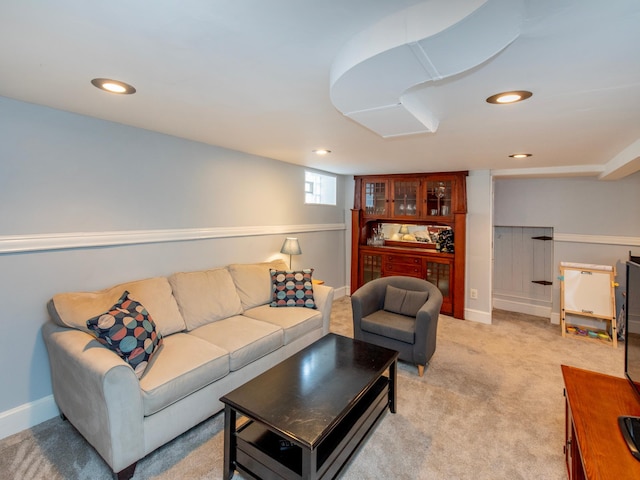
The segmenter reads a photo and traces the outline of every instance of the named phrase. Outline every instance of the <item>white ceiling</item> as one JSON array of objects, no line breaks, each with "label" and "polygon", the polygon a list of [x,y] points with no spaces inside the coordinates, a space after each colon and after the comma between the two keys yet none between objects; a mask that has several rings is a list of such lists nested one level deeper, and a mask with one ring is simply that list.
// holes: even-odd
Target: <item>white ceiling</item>
[{"label": "white ceiling", "polygon": [[[114,0],[107,2],[78,0],[0,0],[0,95],[341,174],[390,173],[491,169],[498,175],[593,175],[614,179],[640,170],[640,1],[632,0]],[[376,97],[366,108],[404,106],[419,118],[435,119],[436,132],[384,137],[365,127],[359,114],[346,116],[349,100]],[[416,77],[393,55],[420,39],[436,44],[442,61],[465,64],[434,78]],[[464,27],[474,12],[515,6],[516,22],[486,26],[494,17],[486,15],[478,29]],[[114,78],[134,85],[138,93],[128,96],[107,94],[93,87],[89,80],[98,77]],[[506,90],[531,90],[534,97],[517,105],[495,106],[484,102],[488,96]],[[318,147],[333,150],[329,156],[318,157],[310,152]],[[530,159],[514,160],[507,155],[519,152],[533,153]],[[394,127],[393,120],[385,117],[386,127]],[[427,72],[436,68],[421,61]]]}]

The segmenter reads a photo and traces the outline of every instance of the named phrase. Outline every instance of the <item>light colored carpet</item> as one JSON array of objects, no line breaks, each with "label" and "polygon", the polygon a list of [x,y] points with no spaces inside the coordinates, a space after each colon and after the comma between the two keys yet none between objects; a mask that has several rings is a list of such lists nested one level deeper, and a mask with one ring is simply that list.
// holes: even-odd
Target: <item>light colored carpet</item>
[{"label": "light colored carpet", "polygon": [[[344,480],[379,479],[554,479],[566,479],[563,454],[564,434],[564,402],[561,363],[619,376],[623,375],[623,344],[616,349],[602,344],[561,337],[559,326],[549,324],[548,319],[495,311],[493,325],[486,325],[440,316],[436,354],[421,379],[414,366],[400,363],[398,371],[398,410],[396,414],[386,413],[367,442],[342,473]],[[109,468],[68,423],[56,418],[0,441],[0,477],[14,479],[111,479]],[[134,479],[218,479],[222,477],[223,419],[220,413],[139,461]],[[352,336],[350,298],[344,297],[333,303],[331,331]]]}]

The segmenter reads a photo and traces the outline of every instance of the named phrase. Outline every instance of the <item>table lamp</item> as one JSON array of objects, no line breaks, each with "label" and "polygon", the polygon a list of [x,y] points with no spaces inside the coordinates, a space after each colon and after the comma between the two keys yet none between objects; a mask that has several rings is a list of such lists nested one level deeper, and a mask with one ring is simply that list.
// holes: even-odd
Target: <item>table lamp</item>
[{"label": "table lamp", "polygon": [[302,253],[299,243],[297,238],[287,237],[284,242],[281,249],[280,253],[287,254],[290,256],[290,262],[289,267],[292,268],[292,255],[298,255]]}]

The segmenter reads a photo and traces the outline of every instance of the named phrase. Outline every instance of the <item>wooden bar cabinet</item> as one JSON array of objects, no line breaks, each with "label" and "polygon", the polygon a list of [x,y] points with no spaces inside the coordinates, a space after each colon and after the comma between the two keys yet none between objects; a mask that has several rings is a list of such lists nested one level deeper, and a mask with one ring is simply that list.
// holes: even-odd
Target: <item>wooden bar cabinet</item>
[{"label": "wooden bar cabinet", "polygon": [[[395,275],[405,275],[425,279],[435,284],[443,294],[442,313],[459,318],[464,318],[465,280],[466,215],[466,178],[468,171],[431,174],[424,173],[356,176],[354,206],[352,217],[351,293],[367,282],[380,277]],[[434,232],[449,230],[454,241],[440,244],[432,239],[443,237]],[[394,227],[393,235],[381,233]],[[408,233],[410,228],[420,232]]]}]

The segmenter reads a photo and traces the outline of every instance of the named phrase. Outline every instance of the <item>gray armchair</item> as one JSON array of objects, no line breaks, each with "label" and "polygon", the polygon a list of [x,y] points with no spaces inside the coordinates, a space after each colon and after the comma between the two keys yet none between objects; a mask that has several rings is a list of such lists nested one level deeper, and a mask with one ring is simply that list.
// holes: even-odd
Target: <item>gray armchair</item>
[{"label": "gray armchair", "polygon": [[351,298],[353,315],[354,338],[398,351],[399,359],[417,365],[419,376],[423,376],[425,367],[435,351],[438,319],[443,300],[442,294],[436,286],[425,280],[402,276],[391,276],[375,279],[365,284],[353,293]]}]

